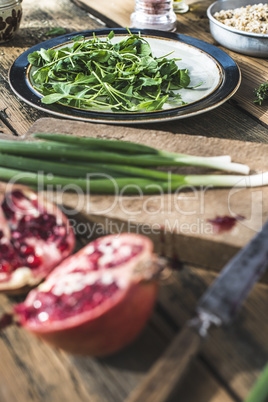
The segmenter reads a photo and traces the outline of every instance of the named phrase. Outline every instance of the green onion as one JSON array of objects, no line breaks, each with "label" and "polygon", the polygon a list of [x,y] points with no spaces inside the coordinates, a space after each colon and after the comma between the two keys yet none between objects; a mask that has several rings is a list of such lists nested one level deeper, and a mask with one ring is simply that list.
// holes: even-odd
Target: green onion
[{"label": "green onion", "polygon": [[5,154],[0,154],[0,166],[8,168],[20,169],[25,171],[38,172],[41,166],[42,171],[46,173],[50,173],[62,176],[73,177],[83,177],[91,173],[97,173],[104,174],[115,177],[137,177],[152,178],[156,180],[166,180],[170,178],[173,180],[181,179],[181,175],[172,174],[165,172],[136,167],[122,165],[92,164],[88,164],[76,166],[75,165],[56,161],[52,161],[42,160],[41,162],[37,159],[23,157]]},{"label": "green onion", "polygon": [[[47,174],[28,172],[21,172],[20,170],[0,168],[0,179],[6,181],[18,182],[24,184],[35,186],[40,190],[49,186],[51,190],[56,186],[55,190],[72,190],[72,186],[78,187],[82,190],[92,194],[97,193],[118,195],[116,194],[140,194],[144,195],[149,194],[169,193],[177,191],[186,187],[202,186],[229,187],[254,187],[268,184],[268,171],[262,174],[252,175],[247,177],[226,175],[227,176],[213,175],[195,175],[181,176],[177,175],[177,180],[171,180],[152,182],[152,180],[143,178],[108,178],[96,180],[75,178],[70,182],[70,178],[58,176],[51,174]],[[66,189],[60,188],[66,185]]]},{"label": "green onion", "polygon": [[123,141],[108,139],[89,137],[75,137],[71,135],[57,134],[35,133],[32,136],[39,139],[58,142],[62,143],[71,144],[78,146],[90,148],[96,148],[114,150],[118,152],[122,151],[130,153],[158,154],[159,152],[158,150],[152,147],[141,144],[135,143],[128,141]]},{"label": "green onion", "polygon": [[[0,171],[0,179],[6,181],[10,181],[14,183],[20,183],[36,187],[38,190],[49,187],[50,190],[53,190],[55,185],[55,190],[75,190],[78,188],[90,194],[111,194],[116,195],[122,192],[127,195],[138,194],[156,194],[176,191],[181,185],[184,185],[184,176],[180,176],[180,180],[174,181],[159,181],[154,183],[149,179],[139,178],[116,178],[94,179],[96,180],[75,178],[70,183],[70,178],[58,176],[54,176],[53,174],[48,174],[28,172],[21,172],[20,170],[1,168]],[[61,188],[65,186],[67,188]]]},{"label": "green onion", "polygon": [[254,385],[245,401],[246,402],[264,402],[268,400],[268,365],[267,363],[262,372]]},{"label": "green onion", "polygon": [[[156,150],[155,148],[140,146],[144,153],[146,149],[153,150],[150,154],[127,155],[100,151],[96,152],[96,150],[90,151],[85,150],[85,145],[96,144],[103,144],[102,148],[111,147],[116,150],[124,150],[123,142],[101,139],[98,140],[90,138],[78,138],[66,135],[34,134],[36,138],[53,140],[52,142],[48,141],[44,143],[40,143],[28,142],[28,144],[36,144],[38,154],[36,155],[41,157],[45,155],[41,150],[52,157],[63,157],[75,160],[83,160],[107,163],[121,164],[139,166],[196,166],[210,168],[244,174],[249,174],[249,167],[245,165],[236,163],[230,163],[230,156],[212,157],[202,157]],[[11,149],[6,145],[2,151],[11,153],[18,152],[22,155],[31,155],[30,151],[27,153],[27,145],[24,150],[20,146],[19,151],[16,146]],[[65,145],[60,148],[52,149],[54,140],[58,146],[58,141],[62,139],[64,143],[66,141]],[[81,144],[80,140],[83,140],[83,147],[79,153],[77,145]],[[134,149],[141,144],[129,143],[134,145]],[[116,148],[116,143],[119,144],[117,149]],[[75,144],[75,148],[70,146]]]},{"label": "green onion", "polygon": [[207,185],[215,187],[232,187],[247,188],[258,187],[268,185],[268,172],[264,172],[264,173],[245,176],[231,175],[188,175],[184,177],[184,181],[186,185],[193,186],[207,186]]}]

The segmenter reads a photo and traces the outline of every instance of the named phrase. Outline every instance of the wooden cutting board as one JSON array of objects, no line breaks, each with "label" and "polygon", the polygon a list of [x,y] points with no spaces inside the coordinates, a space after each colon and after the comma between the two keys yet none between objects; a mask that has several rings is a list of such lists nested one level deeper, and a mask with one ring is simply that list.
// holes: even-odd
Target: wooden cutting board
[{"label": "wooden cutting board", "polygon": [[[74,192],[46,192],[47,197],[62,206],[74,223],[76,233],[87,237],[90,242],[92,231],[99,235],[110,232],[115,233],[126,231],[143,233],[153,239],[157,253],[174,258],[179,261],[187,262],[212,269],[218,270],[243,246],[248,242],[268,217],[268,187],[252,189],[187,189],[174,194],[139,196],[78,194]],[[115,126],[89,123],[51,118],[42,118],[34,123],[26,135],[29,139],[30,134],[36,132],[71,134],[77,136],[90,136],[131,141],[151,145],[160,149],[198,155],[215,156],[229,153],[234,161],[249,164],[251,168],[257,172],[268,171],[268,145],[198,136],[177,135],[167,132],[130,127]],[[235,216],[240,215],[246,219],[237,222],[231,230],[216,234],[213,227],[209,220],[214,219],[218,216]],[[191,173],[198,173],[195,169],[191,168]],[[182,172],[190,171],[183,167]]]}]

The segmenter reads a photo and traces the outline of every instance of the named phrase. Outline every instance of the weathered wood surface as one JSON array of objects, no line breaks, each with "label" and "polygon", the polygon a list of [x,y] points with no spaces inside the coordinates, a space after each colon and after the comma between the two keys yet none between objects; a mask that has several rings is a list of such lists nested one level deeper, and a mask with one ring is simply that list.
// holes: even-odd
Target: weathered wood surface
[{"label": "weathered wood surface", "polygon": [[[50,400],[63,401],[121,402],[137,386],[152,364],[161,354],[174,334],[174,328],[180,328],[194,313],[194,307],[198,298],[214,278],[211,274],[186,266],[183,270],[165,282],[161,286],[158,304],[152,317],[142,334],[131,346],[111,357],[101,359],[71,356],[61,351],[53,349],[18,327],[11,327],[0,333],[1,362],[0,371],[0,398],[2,402],[17,401],[16,395],[20,396],[20,402],[33,401],[37,402]],[[257,285],[231,328],[222,328],[213,330],[208,340],[204,343],[199,356],[190,368],[182,384],[172,398],[172,402],[180,400],[190,402],[222,402],[241,401],[247,394],[268,358],[268,351],[266,309],[268,298],[267,287]],[[9,310],[17,299],[0,296],[1,310]]]},{"label": "weathered wood surface", "polygon": [[[151,237],[158,253],[186,262],[214,269],[219,269],[243,246],[250,240],[268,218],[268,188],[238,189],[210,189],[205,186],[201,188],[183,188],[175,194],[166,194],[126,196],[122,193],[118,193],[116,187],[113,195],[90,194],[90,188],[87,194],[69,193],[65,191],[56,195],[57,202],[81,214],[87,220],[94,221],[96,230],[103,230],[117,233],[123,231],[139,232]],[[167,131],[146,130],[129,127],[121,127],[48,118],[37,120],[28,132],[29,138],[31,133],[38,132],[71,134],[77,136],[89,136],[132,141],[154,146],[159,149],[196,155],[231,155],[233,161],[248,164],[254,172],[268,171],[268,144],[260,144],[197,136],[197,141],[192,141],[192,136],[184,135],[175,136]],[[219,216],[233,216],[244,216],[244,220],[238,221],[232,230],[216,234],[212,224],[208,221]],[[198,174],[200,169],[178,168],[178,172]],[[86,236],[90,235],[85,226],[78,224],[75,229]]]},{"label": "weathered wood surface", "polygon": [[[186,266],[182,270],[174,274],[161,286],[157,305],[153,315],[144,331],[136,342],[120,353],[105,359],[71,356],[58,350],[52,349],[18,327],[10,327],[0,333],[0,402],[61,401],[122,402],[139,383],[154,362],[162,353],[174,335],[194,313],[196,302],[215,276],[210,272]],[[257,285],[245,304],[233,327],[214,329],[176,394],[172,402],[242,402],[267,361],[268,356],[267,327],[267,310],[268,294],[266,285]],[[115,23],[117,0],[97,2],[90,1],[90,11],[103,21],[94,18],[68,0],[37,2],[33,0],[24,0],[22,4],[24,13],[20,31],[13,41],[0,45],[0,136],[24,135],[37,119],[50,116],[29,106],[13,94],[8,83],[8,71],[13,61],[26,49],[49,38],[45,34],[51,27],[60,26],[66,28],[67,32],[102,28],[105,23],[109,26],[127,25],[121,22]],[[142,128],[144,138],[152,129],[159,135],[168,132],[174,140],[182,134],[192,135],[193,143],[200,136],[247,140],[252,142],[267,143],[267,108],[254,105],[251,101],[254,87],[267,77],[267,61],[243,56],[229,52],[241,68],[243,76],[241,88],[232,99],[217,109],[194,118],[160,124],[145,125],[136,127],[136,134],[126,139],[136,140]],[[178,31],[184,34],[191,35],[214,43],[209,33],[205,12],[207,2],[192,4],[189,13],[179,17]],[[10,310],[13,304],[21,300],[0,295],[0,312]],[[78,238],[78,247],[87,242],[88,238]],[[105,4],[96,14],[96,6]],[[124,9],[128,8],[130,3],[125,0]],[[111,13],[112,3],[115,13]]]},{"label": "weathered wood surface", "polygon": [[56,27],[62,27],[66,29],[66,32],[75,32],[87,29],[96,29],[104,26],[98,21],[89,17],[87,13],[76,6],[71,2],[67,0],[51,1],[39,2],[38,4],[32,0],[23,0],[23,15],[20,28],[14,39],[9,42],[1,43],[0,58],[1,69],[0,70],[0,91],[1,95],[0,100],[0,133],[7,133],[17,135],[21,135],[25,133],[34,121],[38,118],[46,116],[46,114],[33,108],[15,96],[9,85],[8,78],[8,73],[11,66],[15,59],[27,49],[52,37],[46,35],[51,28]]},{"label": "weathered wood surface", "polygon": [[[196,37],[219,47],[230,55],[238,64],[241,69],[242,75],[242,82],[240,88],[231,101],[236,103],[238,107],[246,111],[267,125],[268,123],[268,111],[266,106],[259,106],[253,103],[254,97],[254,91],[260,84],[268,79],[267,61],[264,59],[259,59],[254,57],[250,57],[235,53],[217,44],[210,34],[208,18],[206,16],[206,11],[208,7],[213,1],[207,0],[197,2],[189,0],[185,2],[191,5],[188,13],[182,14],[177,14],[177,33]],[[112,27],[115,26],[130,27],[130,16],[135,7],[135,0],[114,0],[110,2],[105,0],[96,1],[94,0],[72,0],[73,2],[82,6],[91,12],[97,11],[98,16],[105,15],[105,20],[108,26]],[[110,19],[106,19],[107,15]]]}]

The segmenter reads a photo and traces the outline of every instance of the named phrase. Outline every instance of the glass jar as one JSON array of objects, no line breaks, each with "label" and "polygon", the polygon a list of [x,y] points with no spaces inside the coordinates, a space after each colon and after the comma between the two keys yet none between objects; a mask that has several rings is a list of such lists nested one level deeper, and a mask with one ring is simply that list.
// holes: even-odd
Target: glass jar
[{"label": "glass jar", "polygon": [[15,33],[19,27],[22,15],[22,8],[21,4],[22,0],[0,0],[0,42],[4,42],[12,39]]},{"label": "glass jar", "polygon": [[143,28],[156,29],[164,31],[172,31],[176,30],[177,17],[173,9],[173,0],[135,0],[135,10],[131,16],[131,26],[137,28]]}]

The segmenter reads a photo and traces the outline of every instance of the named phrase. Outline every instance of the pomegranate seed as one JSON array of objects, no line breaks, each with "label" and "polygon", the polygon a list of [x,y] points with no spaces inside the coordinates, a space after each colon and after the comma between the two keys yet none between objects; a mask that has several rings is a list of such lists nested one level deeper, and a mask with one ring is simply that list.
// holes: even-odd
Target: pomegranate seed
[{"label": "pomegranate seed", "polygon": [[60,237],[64,237],[66,233],[66,228],[63,226],[56,226],[53,228],[53,232],[56,236]]},{"label": "pomegranate seed", "polygon": [[0,254],[5,255],[9,252],[9,248],[8,245],[4,244],[1,244],[0,247]]},{"label": "pomegranate seed", "polygon": [[42,262],[42,261],[41,257],[34,255],[29,255],[26,260],[27,264],[30,268],[36,268],[40,266]]},{"label": "pomegranate seed", "polygon": [[0,263],[0,271],[7,273],[11,272],[12,270],[12,266],[7,262],[4,262]]},{"label": "pomegranate seed", "polygon": [[66,250],[69,246],[67,242],[66,241],[62,241],[59,245],[58,248],[60,252],[62,252]]},{"label": "pomegranate seed", "polygon": [[3,212],[6,217],[6,218],[10,219],[14,216],[14,212],[7,203],[6,199],[2,204],[2,208]]},{"label": "pomegranate seed", "polygon": [[19,227],[22,227],[26,225],[24,224],[28,224],[32,219],[32,216],[28,215],[24,215],[20,220],[19,223]]},{"label": "pomegranate seed", "polygon": [[26,244],[22,244],[20,247],[20,254],[25,255],[27,255],[34,254],[34,250],[35,251],[33,247]]},{"label": "pomegranate seed", "polygon": [[12,238],[15,239],[19,239],[22,235],[20,232],[16,231],[12,232]]},{"label": "pomegranate seed", "polygon": [[102,255],[103,254],[99,251],[95,250],[91,255],[90,253],[90,260],[94,266],[93,270],[98,270],[98,262],[100,258]]},{"label": "pomegranate seed", "polygon": [[19,199],[26,198],[22,192],[23,191],[18,190],[14,190],[12,193],[12,197],[13,197],[19,200]]}]

